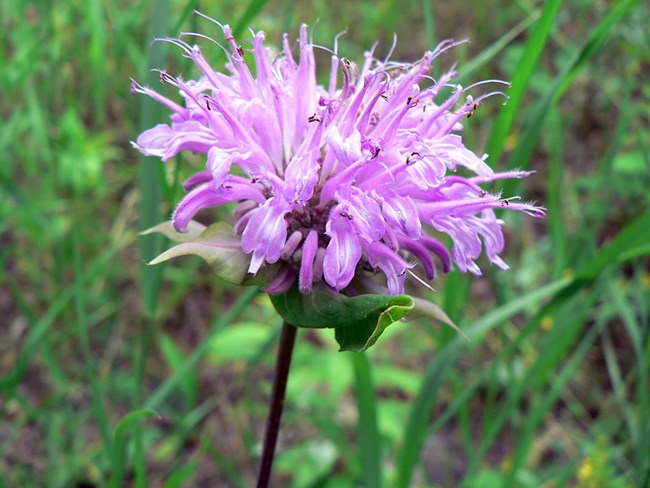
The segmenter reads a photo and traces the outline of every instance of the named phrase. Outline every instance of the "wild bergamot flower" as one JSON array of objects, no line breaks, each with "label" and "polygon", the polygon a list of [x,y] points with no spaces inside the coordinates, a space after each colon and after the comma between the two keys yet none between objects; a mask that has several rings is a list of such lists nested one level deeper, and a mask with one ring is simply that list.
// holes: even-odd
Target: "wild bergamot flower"
[{"label": "wild bergamot flower", "polygon": [[[177,87],[183,100],[180,104],[134,82],[132,92],[147,94],[173,111],[170,124],[161,124],[140,134],[134,146],[146,155],[159,157],[165,162],[184,150],[205,154],[207,168],[185,181],[186,194],[171,217],[176,230],[182,233],[199,210],[234,202],[234,233],[241,238],[241,249],[250,256],[249,273],[256,274],[264,266],[281,263],[265,289],[272,293],[286,292],[297,280],[300,291],[308,293],[314,283],[323,281],[337,292],[351,286],[354,277],[380,271],[386,275],[388,294],[403,294],[406,273],[418,264],[427,280],[435,277],[434,255],[438,260],[446,273],[454,263],[461,272],[482,273],[475,262],[484,248],[489,260],[500,268],[508,268],[499,255],[505,245],[500,221],[493,210],[502,207],[541,217],[544,209],[484,191],[480,185],[501,179],[527,177],[527,171],[495,173],[486,163],[487,154],[480,157],[465,147],[460,133],[462,118],[469,117],[483,99],[502,92],[494,91],[475,97],[469,94],[487,81],[464,88],[452,82],[456,73],[452,70],[435,81],[430,75],[432,61],[455,44],[447,40],[413,64],[374,59],[374,45],[359,67],[338,54],[336,44],[332,51],[328,84],[318,85],[314,48],[304,24],[295,47],[285,33],[282,52],[275,54],[264,45],[264,33],[254,33],[251,46],[237,44],[228,25],[222,27],[228,48],[227,73],[215,72],[198,48],[180,39],[169,40],[191,58],[203,75],[197,80],[185,80],[161,70],[161,81]],[[438,238],[434,234],[447,234],[453,241],[451,255]],[[438,102],[443,88],[452,89],[447,99]],[[250,69],[244,57],[253,57],[254,70]],[[466,177],[456,172],[459,166],[466,168]]]}]

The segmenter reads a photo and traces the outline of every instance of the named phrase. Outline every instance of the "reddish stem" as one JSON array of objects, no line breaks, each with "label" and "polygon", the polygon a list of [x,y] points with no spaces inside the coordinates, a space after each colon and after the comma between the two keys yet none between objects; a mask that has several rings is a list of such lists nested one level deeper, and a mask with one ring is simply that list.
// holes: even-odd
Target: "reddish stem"
[{"label": "reddish stem", "polygon": [[296,335],[297,328],[290,324],[284,322],[280,338],[271,398],[263,447],[261,463],[258,478],[257,488],[266,488],[269,486],[272,466],[280,425],[293,349]]}]

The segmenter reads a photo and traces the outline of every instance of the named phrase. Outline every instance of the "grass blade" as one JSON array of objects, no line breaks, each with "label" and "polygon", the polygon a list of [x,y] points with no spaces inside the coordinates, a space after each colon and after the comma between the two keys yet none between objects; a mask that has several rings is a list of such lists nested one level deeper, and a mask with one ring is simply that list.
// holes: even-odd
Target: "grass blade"
[{"label": "grass blade", "polygon": [[549,157],[549,163],[546,206],[548,210],[548,227],[552,253],[552,277],[558,279],[567,267],[567,234],[563,219],[563,205],[565,193],[564,184],[565,180],[564,163],[564,130],[562,118],[557,108],[553,107],[550,114],[553,123],[549,129],[546,140],[546,145]]},{"label": "grass blade", "polygon": [[568,280],[559,280],[493,310],[466,330],[467,335],[471,338],[469,345],[464,338],[458,336],[436,355],[436,359],[429,365],[417,397],[413,405],[398,455],[396,488],[408,488],[423,444],[428,432],[431,411],[437,399],[438,391],[446,375],[446,368],[454,363],[465,348],[479,340],[490,330],[501,324],[515,314],[537,303],[541,300],[560,291],[567,286]]},{"label": "grass blade", "polygon": [[534,387],[540,383],[541,379],[549,376],[549,371],[554,369],[564,357],[567,352],[580,332],[585,319],[591,311],[590,307],[600,295],[600,289],[591,292],[588,298],[581,298],[574,301],[568,301],[564,308],[578,313],[565,314],[570,317],[570,323],[563,323],[562,327],[555,327],[547,337],[539,352],[536,360],[524,376],[518,383],[509,387],[507,403],[504,407],[500,408],[496,418],[491,421],[487,431],[482,437],[480,445],[473,454],[466,474],[466,478],[475,473],[485,455],[499,433],[513,415],[513,411],[517,410],[520,401],[528,387]]},{"label": "grass blade", "polygon": [[427,38],[427,44],[430,50],[435,47],[436,43],[435,26],[434,19],[433,2],[430,0],[422,0],[422,6],[424,15],[424,21]]},{"label": "grass blade", "polygon": [[486,153],[490,155],[493,161],[498,162],[502,153],[505,140],[509,134],[534,70],[544,49],[560,6],[561,0],[547,0],[542,9],[541,14],[522,53],[513,75],[511,88],[508,93],[509,97],[508,103],[499,112],[487,145]]},{"label": "grass blade", "polygon": [[107,66],[106,62],[107,40],[106,38],[107,30],[104,24],[105,14],[103,10],[104,1],[100,0],[92,0],[86,3],[87,7],[87,16],[90,27],[90,57],[92,64],[91,71],[93,75],[93,95],[95,103],[95,115],[99,125],[104,125],[106,116],[106,92],[107,84],[103,81],[106,75],[106,70]]},{"label": "grass blade", "polygon": [[[536,145],[550,107],[555,104],[593,54],[601,48],[611,31],[614,25],[624,18],[639,2],[639,0],[624,0],[614,6],[610,12],[592,32],[586,42],[575,57],[565,66],[564,70],[560,73],[534,108],[528,123],[524,129],[522,136],[508,161],[507,167],[512,168],[516,167],[523,168],[527,167]],[[505,195],[513,195],[519,182],[506,181],[503,186]]]},{"label": "grass blade", "polygon": [[359,439],[358,446],[362,469],[362,484],[367,488],[381,488],[381,445],[377,422],[377,409],[374,383],[372,378],[370,361],[364,353],[352,353],[351,358],[355,379],[355,391],[358,409],[358,435]]},{"label": "grass blade", "polygon": [[186,358],[183,363],[179,364],[170,378],[169,378],[153,392],[145,402],[145,406],[151,408],[156,408],[173,390],[183,379],[183,378],[208,351],[212,342],[212,338],[247,308],[259,292],[259,288],[253,287],[243,292],[236,303],[228,313],[220,316],[216,323],[212,326],[208,335],[195,350],[191,355]]},{"label": "grass blade", "polygon": [[581,340],[561,371],[547,376],[553,380],[547,391],[539,393],[526,417],[521,433],[517,435],[517,448],[512,458],[512,465],[508,477],[504,483],[505,486],[514,486],[518,470],[527,459],[533,444],[536,428],[551,411],[556,401],[564,391],[567,384],[575,375],[580,363],[591,347],[598,333],[598,327],[592,327]]},{"label": "grass blade", "polygon": [[237,23],[233,30],[233,35],[236,37],[242,33],[244,29],[248,27],[249,23],[260,13],[268,1],[269,0],[251,0],[246,10],[242,16]]},{"label": "grass blade", "polygon": [[[160,205],[162,197],[162,192],[160,183],[163,170],[162,164],[157,158],[141,156],[139,164],[139,186],[141,195],[140,204],[140,230],[151,228],[162,220]],[[143,305],[145,316],[152,318],[155,314],[163,268],[162,266],[150,267],[145,265],[161,252],[163,239],[156,235],[139,236],[141,259],[141,266]],[[169,4],[168,0],[156,0],[153,5],[148,39],[160,38],[167,35],[168,15]],[[140,97],[140,117],[139,126],[141,132],[160,123],[164,115],[162,105],[147,97]],[[148,45],[146,67],[152,67],[163,66],[167,50],[167,43],[152,43]],[[156,75],[147,70],[142,76],[148,85],[153,85],[156,80]]]},{"label": "grass blade", "polygon": [[75,306],[77,318],[78,333],[85,365],[87,379],[90,385],[92,407],[93,413],[98,424],[100,432],[106,452],[110,453],[112,446],[112,439],[110,435],[109,418],[102,397],[101,388],[96,374],[91,350],[87,316],[86,311],[84,277],[81,264],[81,249],[79,236],[75,236],[75,251],[73,255],[75,302]]},{"label": "grass blade", "polygon": [[462,85],[472,78],[474,74],[489,62],[535,21],[539,16],[539,11],[536,11],[521,21],[512,28],[479,54],[459,68],[459,75],[454,81]]},{"label": "grass blade", "polygon": [[637,318],[629,303],[626,304],[621,288],[610,282],[610,295],[627,332],[633,347],[636,358],[637,379],[636,384],[636,398],[638,419],[634,423],[636,427],[631,433],[635,442],[634,463],[634,475],[636,486],[644,486],[645,471],[650,469],[648,454],[650,450],[650,395],[648,389],[648,359],[645,354],[644,347],[644,334],[649,345],[650,343],[650,335],[647,327],[643,327]]},{"label": "grass blade", "polygon": [[123,476],[125,464],[125,453],[127,449],[128,434],[133,430],[137,421],[147,417],[154,417],[158,415],[156,411],[152,409],[140,409],[129,413],[119,422],[116,428],[114,436],[112,455],[112,475],[109,484],[109,488],[119,488],[123,486]]},{"label": "grass blade", "polygon": [[[143,311],[146,318],[145,329],[140,338],[140,347],[136,354],[133,396],[132,403],[134,409],[140,407],[142,395],[144,371],[153,335],[154,319],[158,301],[158,295],[164,267],[160,266],[150,267],[145,264],[161,252],[163,239],[156,235],[140,235],[139,242],[141,257],[141,281],[143,300]],[[140,206],[140,231],[152,227],[161,220],[162,181],[163,169],[162,164],[155,158],[141,156],[139,166],[139,186],[141,195]],[[169,1],[165,0],[155,0],[152,10],[152,15],[149,27],[149,39],[160,38],[167,36]],[[140,130],[145,130],[159,123],[163,114],[163,107],[148,97],[140,97]],[[142,429],[136,424],[135,433],[135,473],[135,486],[144,488],[146,484],[146,463],[143,444]],[[147,67],[163,66],[167,48],[166,43],[151,43],[147,50]],[[149,72],[143,77],[150,86],[155,82],[155,73]]]}]

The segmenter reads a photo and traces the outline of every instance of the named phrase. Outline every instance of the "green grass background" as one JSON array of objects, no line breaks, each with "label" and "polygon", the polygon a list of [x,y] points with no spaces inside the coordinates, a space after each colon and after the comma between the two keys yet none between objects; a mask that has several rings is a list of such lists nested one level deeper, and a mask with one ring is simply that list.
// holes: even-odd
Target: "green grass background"
[{"label": "green grass background", "polygon": [[[483,264],[485,275],[478,280],[454,272],[432,283],[438,291],[426,297],[443,307],[471,338],[467,341],[445,325],[418,320],[393,327],[368,354],[338,353],[331,332],[299,333],[274,474],[276,486],[307,487],[493,487],[648,487],[650,478],[650,259],[650,84],[650,5],[632,0],[434,2],[425,0],[344,2],[151,0],[11,0],[0,4],[0,487],[177,486],[252,486],[255,480],[280,322],[266,297],[253,289],[238,289],[217,281],[199,260],[186,258],[165,267],[146,268],[143,264],[168,243],[138,236],[137,231],[165,219],[182,194],[177,182],[201,163],[183,156],[165,164],[139,156],[128,144],[144,128],[166,121],[168,114],[147,99],[130,95],[130,76],[160,89],[153,67],[190,77],[197,74],[178,51],[150,39],[194,30],[220,39],[218,28],[190,13],[195,8],[236,28],[245,40],[249,25],[266,31],[269,43],[279,43],[282,31],[296,33],[300,22],[317,23],[315,41],[330,47],[335,34],[346,29],[339,52],[357,61],[376,38],[380,55],[388,52],[394,32],[399,36],[394,58],[411,62],[442,38],[471,39],[437,62],[438,72],[456,61],[464,84],[491,77],[513,81],[508,105],[489,99],[466,125],[465,143],[477,152],[488,151],[493,168],[528,168],[537,171],[530,179],[503,185],[505,195],[521,194],[549,208],[545,222],[507,214],[507,273]],[[223,66],[224,56],[205,47],[215,66]]]}]

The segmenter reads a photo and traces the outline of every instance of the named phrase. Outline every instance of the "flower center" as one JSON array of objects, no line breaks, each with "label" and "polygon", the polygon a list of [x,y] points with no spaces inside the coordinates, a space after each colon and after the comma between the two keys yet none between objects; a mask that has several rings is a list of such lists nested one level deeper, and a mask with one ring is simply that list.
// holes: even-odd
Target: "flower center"
[{"label": "flower center", "polygon": [[288,225],[288,236],[298,230],[305,238],[310,230],[315,230],[318,234],[318,247],[326,248],[331,238],[325,234],[327,223],[331,209],[337,202],[331,201],[324,206],[317,204],[319,197],[311,199],[305,206],[296,206],[296,208],[286,215],[285,219]]}]

